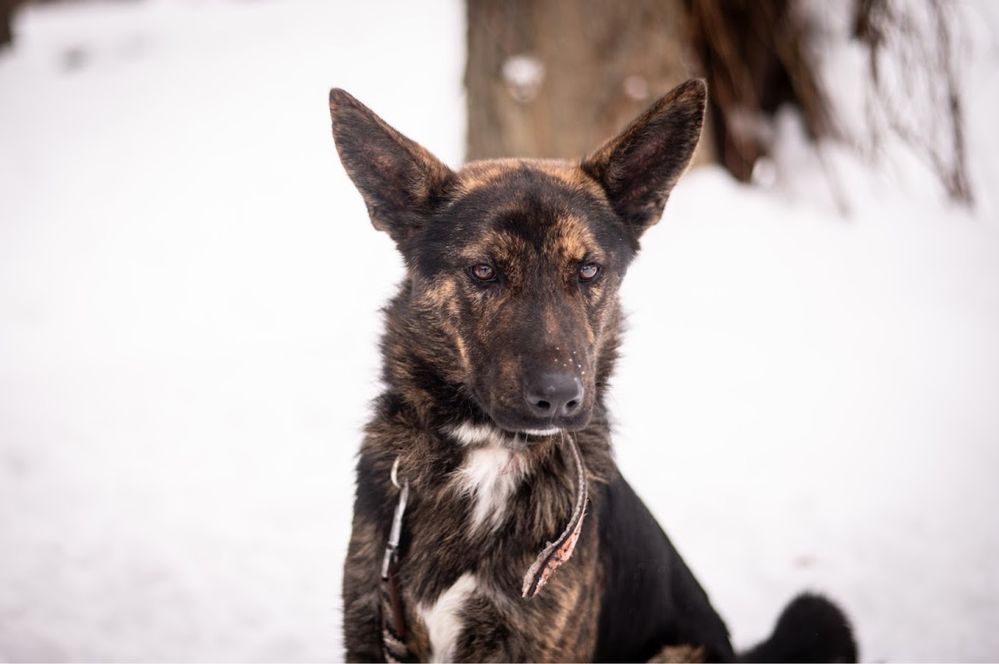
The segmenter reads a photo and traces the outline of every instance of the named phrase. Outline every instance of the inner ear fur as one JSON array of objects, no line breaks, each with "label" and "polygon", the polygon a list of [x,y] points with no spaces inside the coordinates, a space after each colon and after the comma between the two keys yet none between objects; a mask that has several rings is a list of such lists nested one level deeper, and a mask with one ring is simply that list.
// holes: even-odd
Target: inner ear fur
[{"label": "inner ear fur", "polygon": [[699,79],[691,79],[671,90],[625,129],[582,161],[581,168],[602,186],[612,207],[637,236],[660,219],[671,190],[688,166],[700,137],[707,96],[706,83]]},{"label": "inner ear fur", "polygon": [[334,87],[329,96],[333,136],[342,164],[365,201],[372,224],[378,229],[388,232],[397,243],[405,241],[446,197],[455,180],[455,174],[429,151],[397,131],[372,111],[344,90]]}]

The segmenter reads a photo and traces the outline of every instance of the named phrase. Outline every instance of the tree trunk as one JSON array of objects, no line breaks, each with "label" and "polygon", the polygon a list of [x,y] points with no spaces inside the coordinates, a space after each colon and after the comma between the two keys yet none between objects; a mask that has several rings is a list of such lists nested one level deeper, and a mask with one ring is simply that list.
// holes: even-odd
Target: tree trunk
[{"label": "tree trunk", "polygon": [[721,162],[731,174],[741,181],[750,181],[756,160],[768,152],[767,124],[784,103],[799,109],[812,140],[829,134],[831,129],[827,114],[827,103],[806,50],[810,36],[808,26],[795,0],[687,0],[691,29],[689,35],[706,77],[711,95],[710,110]]},{"label": "tree trunk", "polygon": [[[468,110],[467,160],[506,157],[544,157],[577,159],[599,146],[645,109],[656,98],[698,72],[687,45],[688,20],[683,0],[467,0],[468,56],[465,78]],[[703,143],[698,153],[709,152]]]},{"label": "tree trunk", "polygon": [[0,47],[10,44],[13,40],[12,23],[14,10],[20,0],[0,0]]},{"label": "tree trunk", "polygon": [[831,132],[826,103],[805,49],[811,34],[796,0],[467,0],[468,58],[465,77],[468,108],[467,159],[513,156],[577,158],[625,126],[657,97],[691,76],[705,76],[709,89],[709,110],[706,127],[694,164],[717,158],[737,179],[751,181],[755,162],[769,151],[769,121],[783,103],[799,108],[813,140]]}]

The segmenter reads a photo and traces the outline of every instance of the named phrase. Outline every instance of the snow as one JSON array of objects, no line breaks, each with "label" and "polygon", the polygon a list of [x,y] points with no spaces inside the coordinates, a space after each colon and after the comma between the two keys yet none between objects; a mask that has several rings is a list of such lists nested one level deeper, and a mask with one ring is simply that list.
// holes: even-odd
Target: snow
[{"label": "snow", "polygon": [[[402,273],[389,238],[372,230],[360,200],[338,163],[329,134],[326,91],[341,85],[451,164],[460,163],[463,138],[463,20],[461,4],[188,1],[33,6],[18,15],[16,49],[0,54],[0,564],[0,660],[340,660],[339,583],[350,520],[353,458],[378,378],[378,310]],[[820,164],[803,149],[793,115],[777,123],[777,155],[766,187],[744,188],[713,167],[691,172],[673,193],[663,222],[649,232],[623,291],[630,327],[612,397],[619,464],[669,532],[743,647],[766,635],[783,604],[801,588],[827,592],[852,615],[866,660],[985,660],[999,658],[999,482],[999,228],[994,197],[999,153],[996,10],[980,2],[969,6],[968,137],[979,204],[974,212],[951,206],[910,156],[869,167],[831,146]],[[860,63],[846,55],[831,61],[830,74],[845,81]],[[830,167],[851,214],[839,216],[829,187]]]}]

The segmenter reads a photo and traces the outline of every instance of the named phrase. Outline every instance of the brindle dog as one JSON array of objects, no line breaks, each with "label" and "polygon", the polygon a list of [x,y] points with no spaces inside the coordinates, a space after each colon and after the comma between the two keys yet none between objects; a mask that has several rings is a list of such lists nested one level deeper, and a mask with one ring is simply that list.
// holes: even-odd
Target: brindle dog
[{"label": "brindle dog", "polygon": [[[341,89],[330,91],[333,134],[343,165],[364,198],[373,226],[391,235],[405,259],[407,276],[385,312],[383,394],[379,397],[360,452],[352,533],[344,573],[344,634],[348,660],[384,660],[380,582],[382,561],[400,492],[391,479],[393,464],[410,488],[395,576],[404,656],[424,661],[626,661],[696,659],[727,661],[736,659],[726,628],[700,586],[644,505],[620,474],[612,458],[605,396],[620,337],[619,287],[644,231],[659,220],[672,187],[687,167],[700,135],[706,99],[705,83],[692,79],[669,92],[622,132],[580,162],[507,159],[470,163],[456,173]],[[787,607],[770,639],[741,657],[756,660],[848,661],[857,658],[851,631],[842,613],[822,597],[803,595]],[[572,558],[556,570],[537,597],[522,598],[521,580],[539,552],[562,531],[573,513],[577,474],[568,448],[575,440],[584,462],[590,503]]]}]

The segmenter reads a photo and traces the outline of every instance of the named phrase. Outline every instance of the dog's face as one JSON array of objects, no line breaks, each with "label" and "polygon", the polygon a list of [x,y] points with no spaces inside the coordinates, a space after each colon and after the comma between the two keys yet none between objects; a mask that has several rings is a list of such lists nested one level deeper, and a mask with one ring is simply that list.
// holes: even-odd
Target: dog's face
[{"label": "dog's face", "polygon": [[494,162],[469,166],[458,174],[456,194],[432,219],[409,250],[418,297],[433,309],[453,340],[464,384],[474,399],[496,424],[507,431],[539,432],[554,429],[576,429],[586,425],[595,400],[595,367],[605,322],[612,313],[620,278],[634,253],[633,243],[596,186],[568,168],[553,164]]},{"label": "dog's face", "polygon": [[446,379],[460,386],[494,424],[507,431],[539,434],[586,427],[597,399],[597,365],[608,324],[617,313],[617,291],[643,231],[659,219],[672,186],[688,164],[699,137],[706,93],[701,81],[688,81],[663,97],[625,131],[579,163],[529,160],[477,161],[454,173],[419,145],[407,139],[342,90],[333,90],[330,97],[334,136],[343,164],[365,199],[373,225],[393,236],[408,265],[413,334],[427,338],[428,359]]}]

